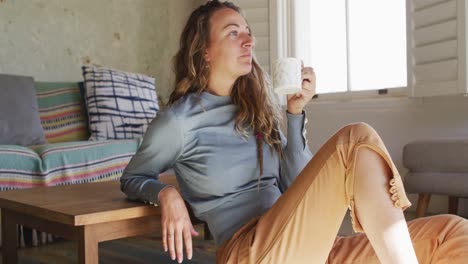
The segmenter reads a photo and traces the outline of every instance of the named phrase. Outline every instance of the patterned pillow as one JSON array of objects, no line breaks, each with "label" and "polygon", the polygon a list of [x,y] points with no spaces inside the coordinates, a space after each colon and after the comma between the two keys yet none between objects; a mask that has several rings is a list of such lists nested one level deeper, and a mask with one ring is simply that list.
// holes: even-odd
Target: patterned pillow
[{"label": "patterned pillow", "polygon": [[90,140],[121,139],[131,139],[141,137],[144,135],[148,125],[156,115],[159,109],[155,86],[155,79],[141,74],[131,73],[105,68],[86,66],[82,66],[86,94],[85,99],[88,114],[89,128],[91,133]]},{"label": "patterned pillow", "polygon": [[79,83],[36,82],[35,84],[39,109],[39,114],[46,138],[49,143],[54,143],[72,141],[79,141],[88,140],[89,136],[87,121],[82,95],[79,88]]}]

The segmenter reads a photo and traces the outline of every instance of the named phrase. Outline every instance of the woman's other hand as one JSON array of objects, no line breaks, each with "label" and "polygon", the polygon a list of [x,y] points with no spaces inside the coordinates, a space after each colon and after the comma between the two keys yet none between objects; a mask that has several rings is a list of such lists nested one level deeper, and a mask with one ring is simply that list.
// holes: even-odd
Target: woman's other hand
[{"label": "woman's other hand", "polygon": [[302,69],[301,73],[302,79],[302,90],[298,93],[287,96],[287,109],[289,113],[294,114],[301,114],[305,106],[312,98],[316,92],[316,78],[315,73],[312,67],[305,67],[302,63]]},{"label": "woman's other hand", "polygon": [[161,214],[162,226],[162,241],[165,252],[169,251],[172,260],[177,260],[180,264],[183,259],[183,249],[185,244],[186,255],[189,260],[193,257],[192,236],[198,236],[198,232],[194,228],[191,222],[187,208],[183,199],[176,189],[177,188],[169,187],[160,192],[159,197],[162,215]]}]

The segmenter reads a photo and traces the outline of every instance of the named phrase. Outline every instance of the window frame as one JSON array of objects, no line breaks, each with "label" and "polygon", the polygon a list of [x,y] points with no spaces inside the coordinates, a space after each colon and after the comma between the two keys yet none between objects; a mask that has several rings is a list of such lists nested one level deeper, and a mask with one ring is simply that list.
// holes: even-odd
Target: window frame
[{"label": "window frame", "polygon": [[[269,0],[270,12],[270,68],[272,68],[272,63],[282,57],[296,57],[296,51],[295,49],[296,43],[295,20],[294,22],[296,0]],[[343,92],[334,92],[319,94],[313,99],[317,101],[347,101],[357,99],[371,99],[395,97],[408,97],[410,93],[408,86],[400,87],[389,87],[385,89],[378,89],[359,91],[351,91],[349,81],[347,87],[348,90]],[[346,0],[346,12],[348,12],[348,0]],[[346,61],[347,67],[349,67],[349,60]],[[407,49],[407,60],[408,58],[408,51]],[[409,80],[407,76],[407,85]],[[346,27],[348,31],[348,24]],[[407,71],[409,70],[407,66]]]}]

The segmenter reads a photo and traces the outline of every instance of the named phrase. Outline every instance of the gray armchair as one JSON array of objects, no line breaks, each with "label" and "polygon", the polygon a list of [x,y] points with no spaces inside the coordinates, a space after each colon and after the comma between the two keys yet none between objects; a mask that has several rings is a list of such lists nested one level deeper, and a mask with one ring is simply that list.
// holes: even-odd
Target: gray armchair
[{"label": "gray armchair", "polygon": [[426,214],[431,194],[444,195],[449,196],[449,202],[448,206],[450,214],[457,214],[458,210],[458,202],[461,197],[468,198],[468,139],[429,139],[410,142],[405,145],[403,151],[403,164],[409,171],[404,180],[404,184],[407,192],[419,194],[419,198],[416,211],[416,217],[420,217]]}]

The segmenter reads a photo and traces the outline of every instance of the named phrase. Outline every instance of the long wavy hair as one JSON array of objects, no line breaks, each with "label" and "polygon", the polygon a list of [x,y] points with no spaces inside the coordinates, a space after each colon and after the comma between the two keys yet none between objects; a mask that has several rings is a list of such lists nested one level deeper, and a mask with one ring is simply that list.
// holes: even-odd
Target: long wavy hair
[{"label": "long wavy hair", "polygon": [[[273,94],[270,81],[254,57],[252,61],[252,70],[247,74],[238,78],[235,82],[231,91],[231,99],[233,104],[237,106],[237,112],[235,118],[235,129],[242,136],[247,138],[253,134],[256,138],[257,154],[260,170],[260,177],[263,173],[263,144],[267,143],[271,151],[276,151],[281,159],[283,155],[281,144],[280,131],[281,113],[277,97]],[[208,88],[209,74],[209,65],[203,57],[210,41],[210,19],[215,12],[224,8],[230,8],[243,15],[239,7],[230,2],[223,2],[212,0],[194,10],[190,16],[181,35],[179,51],[174,57],[175,87],[169,98],[168,106],[174,104],[177,100],[190,93],[195,93],[199,95]]]}]

